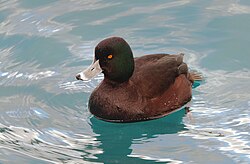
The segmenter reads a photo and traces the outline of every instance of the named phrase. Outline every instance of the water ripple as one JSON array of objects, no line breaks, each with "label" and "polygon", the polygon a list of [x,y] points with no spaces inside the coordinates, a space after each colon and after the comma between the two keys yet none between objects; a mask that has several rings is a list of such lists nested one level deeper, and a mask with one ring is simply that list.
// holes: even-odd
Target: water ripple
[{"label": "water ripple", "polygon": [[100,20],[96,20],[88,24],[93,25],[101,25],[108,22],[113,21],[122,17],[125,17],[138,14],[145,14],[154,13],[156,11],[171,8],[178,6],[180,6],[184,5],[191,2],[189,1],[191,0],[179,0],[181,1],[173,2],[164,3],[153,5],[149,8],[148,6],[146,7],[133,7],[126,11],[118,13],[112,16],[108,17],[105,18]]},{"label": "water ripple", "polygon": [[[22,9],[20,6],[16,7],[15,10],[12,10],[13,13],[7,18],[8,19],[0,24],[1,29],[0,32],[8,35],[21,34],[31,35],[33,36],[35,35],[49,37],[58,33],[61,32],[65,33],[70,31],[73,27],[68,24],[60,23],[53,21],[53,18],[66,14],[67,11],[69,13],[84,10],[95,10],[108,7],[114,6],[120,3],[102,3],[98,0],[90,1],[71,1],[63,0],[65,1],[56,2],[52,4],[48,7],[42,7],[35,10]],[[16,6],[18,5],[17,1],[12,2]],[[10,5],[9,3],[3,4],[9,7]],[[11,10],[13,8],[7,8]]]},{"label": "water ripple", "polygon": [[1,72],[0,70],[0,84],[3,86],[9,86],[11,85],[18,86],[28,85],[31,84],[26,82],[30,81],[39,81],[43,79],[51,77],[58,74],[54,71],[43,71],[35,73],[19,72],[20,71],[8,72]]},{"label": "water ripple", "polygon": [[14,110],[8,111],[6,112],[7,116],[14,118],[26,118],[36,116],[43,119],[46,118],[48,118],[48,116],[49,118],[48,113],[46,113],[43,109],[39,108],[30,108],[29,110],[25,109],[21,109],[19,108]]},{"label": "water ripple", "polygon": [[148,156],[136,154],[130,154],[132,155],[128,155],[128,157],[138,158],[150,161],[158,162],[163,163],[161,162],[172,164],[179,164],[183,163],[183,161],[175,160],[167,158],[156,158]]},{"label": "water ripple", "polygon": [[219,150],[235,152],[236,153],[245,154],[249,156],[250,156],[249,148],[250,150],[249,142],[241,135],[249,135],[249,132],[238,132],[235,130],[231,128],[226,128],[228,129],[222,128],[201,128],[190,125],[188,125],[189,131],[185,131],[179,132],[179,135],[182,136],[190,136],[196,139],[201,139],[205,140],[213,138],[223,142],[227,144],[226,145],[219,147]]},{"label": "water ripple", "polygon": [[103,79],[103,75],[99,75],[93,79],[86,81],[75,81],[69,82],[71,81],[63,82],[59,83],[59,88],[62,88],[66,90],[86,92],[87,93],[92,92],[96,87]]},{"label": "water ripple", "polygon": [[250,12],[250,6],[243,5],[239,4],[240,1],[233,2],[229,3],[226,1],[214,1],[211,6],[206,8],[208,10],[212,10],[216,11],[222,15],[231,16],[229,15],[242,14],[249,14]]},{"label": "water ripple", "polygon": [[55,129],[39,131],[36,131],[21,127],[17,127],[11,126],[7,127],[3,125],[0,125],[0,132],[1,146],[2,148],[14,150],[20,153],[39,159],[41,159],[55,163],[60,162],[66,162],[83,163],[83,159],[87,158],[90,159],[96,159],[95,155],[103,152],[97,149],[93,150],[92,151],[91,146],[99,145],[95,138],[86,135],[80,134],[70,134],[64,133]]},{"label": "water ripple", "polygon": [[[141,159],[137,161],[148,162],[183,163],[190,162],[204,163],[207,158],[209,163],[227,160],[226,156],[238,163],[249,163],[249,143],[250,139],[249,128],[250,90],[249,86],[250,70],[244,68],[231,72],[223,70],[209,70],[201,66],[202,62],[211,54],[215,53],[217,49],[213,46],[216,41],[220,41],[227,46],[235,45],[237,49],[236,41],[228,43],[224,42],[227,37],[231,37],[231,31],[215,21],[220,18],[233,16],[240,20],[240,15],[250,13],[250,7],[242,4],[247,2],[237,0],[205,1],[184,0],[168,2],[154,2],[148,1],[132,3],[96,0],[87,0],[83,1],[69,0],[55,1],[35,7],[30,2],[31,8],[23,6],[24,1],[18,0],[2,0],[0,4],[0,33],[1,37],[0,58],[0,104],[1,108],[0,121],[0,144],[1,150],[9,150],[1,156],[1,161],[8,161],[7,157],[14,151],[13,158],[28,158],[26,163],[30,163],[34,158],[53,163],[77,163],[100,162],[100,160]],[[112,35],[117,35],[126,38],[132,47],[136,56],[140,56],[146,53],[167,52],[172,53],[185,52],[185,60],[192,69],[201,72],[204,77],[204,82],[193,91],[193,100],[190,111],[184,119],[185,127],[170,127],[164,126],[166,122],[157,124],[153,121],[148,123],[149,127],[132,124],[123,126],[110,124],[105,128],[106,124],[101,122],[99,127],[94,128],[96,121],[91,125],[87,124],[91,118],[87,108],[89,93],[102,81],[103,75],[87,82],[75,81],[75,74],[88,64],[93,57],[93,49],[100,39]],[[235,28],[242,36],[248,32]],[[215,60],[227,55],[221,53]],[[52,45],[50,50],[46,50],[47,45]],[[50,64],[46,65],[47,61],[56,60]],[[172,129],[172,133],[168,134],[168,128]],[[214,29],[219,25],[221,29]],[[26,52],[28,46],[30,53]]]}]

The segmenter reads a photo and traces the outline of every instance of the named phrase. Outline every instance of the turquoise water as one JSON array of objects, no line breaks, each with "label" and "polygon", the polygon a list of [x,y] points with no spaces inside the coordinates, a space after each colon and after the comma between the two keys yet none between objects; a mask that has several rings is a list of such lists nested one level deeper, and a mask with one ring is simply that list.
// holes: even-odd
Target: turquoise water
[{"label": "turquoise water", "polygon": [[[0,163],[155,163],[250,163],[250,69],[250,0],[197,0],[139,1],[65,0],[0,0],[0,138]],[[185,60],[193,70],[197,70],[203,74],[205,79],[201,85],[193,90],[193,99],[191,105],[191,112],[187,114],[182,110],[167,117],[152,121],[127,124],[113,124],[100,121],[96,119],[88,112],[87,105],[89,95],[102,79],[103,75],[87,82],[75,81],[75,74],[87,67],[91,62],[95,45],[103,38],[114,35],[124,37],[132,47],[135,56],[140,56],[144,54],[164,52],[171,53],[185,52]]]}]

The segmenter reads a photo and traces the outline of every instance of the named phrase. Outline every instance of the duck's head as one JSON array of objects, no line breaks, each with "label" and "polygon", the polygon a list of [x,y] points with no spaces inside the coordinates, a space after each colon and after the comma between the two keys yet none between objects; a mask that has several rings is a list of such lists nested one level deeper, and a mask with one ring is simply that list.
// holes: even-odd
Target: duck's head
[{"label": "duck's head", "polygon": [[127,42],[122,38],[118,37],[113,37],[102,40],[95,48],[95,55],[93,63],[85,70],[75,76],[79,80],[88,80],[94,77],[98,74],[102,72],[104,74],[104,78],[112,81],[117,83],[121,83],[126,81],[132,76],[134,69],[134,63],[133,54],[131,49]]}]

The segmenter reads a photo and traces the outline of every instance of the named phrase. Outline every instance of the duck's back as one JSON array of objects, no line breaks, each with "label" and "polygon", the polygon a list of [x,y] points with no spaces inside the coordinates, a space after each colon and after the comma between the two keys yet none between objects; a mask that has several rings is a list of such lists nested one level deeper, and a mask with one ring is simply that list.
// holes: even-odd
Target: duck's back
[{"label": "duck's back", "polygon": [[153,98],[159,96],[165,92],[172,85],[173,85],[177,77],[183,74],[187,77],[188,73],[188,69],[187,65],[183,61],[183,54],[178,55],[160,54],[155,54],[151,55],[147,55],[137,58],[135,58],[135,70],[131,79],[140,90],[142,95],[149,98]]}]

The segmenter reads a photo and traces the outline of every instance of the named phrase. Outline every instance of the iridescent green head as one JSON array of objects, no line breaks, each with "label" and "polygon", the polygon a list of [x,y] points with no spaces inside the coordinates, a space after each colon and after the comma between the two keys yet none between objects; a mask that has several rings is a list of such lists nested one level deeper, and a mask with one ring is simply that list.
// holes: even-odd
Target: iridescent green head
[{"label": "iridescent green head", "polygon": [[101,72],[105,73],[104,74],[104,77],[110,80],[115,82],[120,83],[127,81],[132,75],[134,70],[134,63],[133,54],[131,49],[127,42],[123,39],[119,37],[112,37],[103,40],[96,46],[95,51],[95,56],[93,64],[86,70],[81,73],[79,73],[76,77],[81,80],[87,80],[93,77],[97,74]]}]

